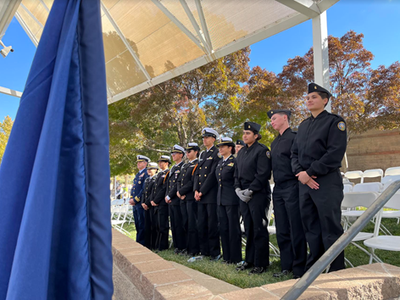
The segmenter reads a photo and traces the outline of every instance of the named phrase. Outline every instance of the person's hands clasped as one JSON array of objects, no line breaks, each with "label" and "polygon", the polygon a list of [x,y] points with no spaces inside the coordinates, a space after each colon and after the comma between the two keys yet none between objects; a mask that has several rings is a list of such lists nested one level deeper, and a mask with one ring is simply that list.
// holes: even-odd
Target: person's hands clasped
[{"label": "person's hands clasped", "polygon": [[158,204],[157,204],[153,201],[151,201],[151,205],[154,206],[158,206]]},{"label": "person's hands clasped", "polygon": [[248,189],[244,190],[242,190],[238,188],[236,188],[235,191],[240,200],[246,203],[250,201],[252,196],[253,192]]},{"label": "person's hands clasped", "polygon": [[315,189],[315,190],[319,189],[319,185],[314,179],[318,178],[315,176],[309,176],[306,171],[302,171],[297,174],[296,175],[296,176],[301,183],[304,184],[308,185],[311,189]]},{"label": "person's hands clasped", "polygon": [[142,203],[142,206],[144,210],[148,210],[148,206],[146,204]]}]

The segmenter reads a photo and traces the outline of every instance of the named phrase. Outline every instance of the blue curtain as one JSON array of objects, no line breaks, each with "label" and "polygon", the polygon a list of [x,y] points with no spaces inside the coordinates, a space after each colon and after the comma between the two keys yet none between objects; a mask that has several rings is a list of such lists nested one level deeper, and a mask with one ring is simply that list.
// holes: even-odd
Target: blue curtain
[{"label": "blue curtain", "polygon": [[110,299],[113,293],[109,185],[109,145],[106,83],[99,0],[55,0],[38,46],[10,138],[0,168],[0,300],[87,299]]}]

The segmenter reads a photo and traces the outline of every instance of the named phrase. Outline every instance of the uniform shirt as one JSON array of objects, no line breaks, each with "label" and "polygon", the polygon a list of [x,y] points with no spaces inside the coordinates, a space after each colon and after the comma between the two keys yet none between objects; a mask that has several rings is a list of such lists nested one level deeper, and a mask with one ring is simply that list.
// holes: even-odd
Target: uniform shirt
[{"label": "uniform shirt", "polygon": [[[203,195],[200,201],[204,203],[216,203],[217,182],[215,175],[215,169],[217,165],[219,160],[217,148],[214,146],[207,151],[205,151],[200,154],[198,167],[195,172],[194,185],[194,190],[202,193]],[[213,189],[215,193],[211,197],[207,197],[207,194],[211,192]]]},{"label": "uniform shirt", "polygon": [[297,135],[292,148],[292,169],[295,174],[305,170],[309,176],[317,176],[325,175],[339,169],[347,146],[347,138],[346,125],[342,117],[328,112],[324,110],[315,119],[312,115],[300,124]]},{"label": "uniform shirt", "polygon": [[236,165],[236,158],[232,155],[225,160],[221,158],[216,168],[215,173],[218,184],[217,205],[239,205],[239,199],[236,195],[234,185],[235,179],[234,177]]},{"label": "uniform shirt", "polygon": [[144,188],[144,192],[142,194],[141,203],[145,204],[149,207],[153,207],[151,205],[151,201],[153,189],[156,177],[156,175],[149,177],[145,180]]},{"label": "uniform shirt", "polygon": [[183,200],[194,200],[193,184],[194,172],[198,163],[198,159],[196,159],[192,161],[187,163],[182,166],[180,174],[178,177],[177,191],[179,191],[180,195],[183,196],[185,195],[187,197]]},{"label": "uniform shirt", "polygon": [[180,163],[173,166],[169,172],[167,181],[168,181],[166,189],[166,197],[167,197],[172,201],[170,205],[178,205],[180,204],[180,200],[177,196],[177,190],[178,176],[179,176],[181,172],[181,168],[183,164],[182,160]]},{"label": "uniform shirt", "polygon": [[165,169],[167,170],[161,171],[159,172],[155,180],[153,191],[153,195],[152,199],[155,203],[161,205],[159,206],[168,205],[165,201],[165,195],[167,184],[167,178],[169,171],[169,169]]},{"label": "uniform shirt", "polygon": [[292,128],[287,128],[283,133],[278,135],[272,143],[271,146],[271,159],[273,175],[274,180],[275,184],[281,187],[286,187],[291,185],[297,182],[298,180],[294,173],[292,172],[291,163],[291,150],[294,140],[297,134],[290,129]]},{"label": "uniform shirt", "polygon": [[236,159],[237,163],[237,167],[235,175],[235,188],[245,189],[249,189],[255,192],[265,190],[268,194],[270,191],[269,180],[271,176],[271,168],[270,151],[265,145],[261,144],[257,141],[249,147],[246,145],[240,150]]},{"label": "uniform shirt", "polygon": [[144,183],[145,179],[149,177],[149,176],[145,167],[144,169],[138,172],[135,177],[133,181],[133,185],[131,191],[131,195],[135,201],[136,202],[140,202],[141,197],[143,190]]}]

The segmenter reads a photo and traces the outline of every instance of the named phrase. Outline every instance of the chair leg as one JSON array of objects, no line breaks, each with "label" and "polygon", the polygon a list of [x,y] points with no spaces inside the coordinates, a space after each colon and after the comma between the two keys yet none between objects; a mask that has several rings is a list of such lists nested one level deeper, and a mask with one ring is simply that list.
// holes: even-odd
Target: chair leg
[{"label": "chair leg", "polygon": [[348,260],[345,256],[345,264],[351,265],[349,266],[353,268],[354,268],[354,265],[349,261],[351,260]]}]

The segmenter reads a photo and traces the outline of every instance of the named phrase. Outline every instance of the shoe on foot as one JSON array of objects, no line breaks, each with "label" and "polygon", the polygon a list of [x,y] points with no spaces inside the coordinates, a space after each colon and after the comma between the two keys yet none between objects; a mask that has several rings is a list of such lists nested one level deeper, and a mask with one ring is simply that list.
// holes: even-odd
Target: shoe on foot
[{"label": "shoe on foot", "polygon": [[249,269],[253,267],[253,264],[252,263],[242,262],[240,263],[238,263],[236,269],[236,271],[243,271],[247,269]]},{"label": "shoe on foot", "polygon": [[273,277],[278,278],[285,277],[283,276],[287,276],[292,272],[288,270],[282,270],[281,272],[275,273],[274,272]]},{"label": "shoe on foot", "polygon": [[299,279],[302,277],[298,275],[293,275],[293,279]]},{"label": "shoe on foot", "polygon": [[261,274],[267,271],[268,268],[264,267],[255,267],[247,274],[252,275],[257,274]]},{"label": "shoe on foot", "polygon": [[184,250],[181,250],[178,254],[182,256],[184,256],[188,254],[187,250],[186,249],[182,249]]}]

